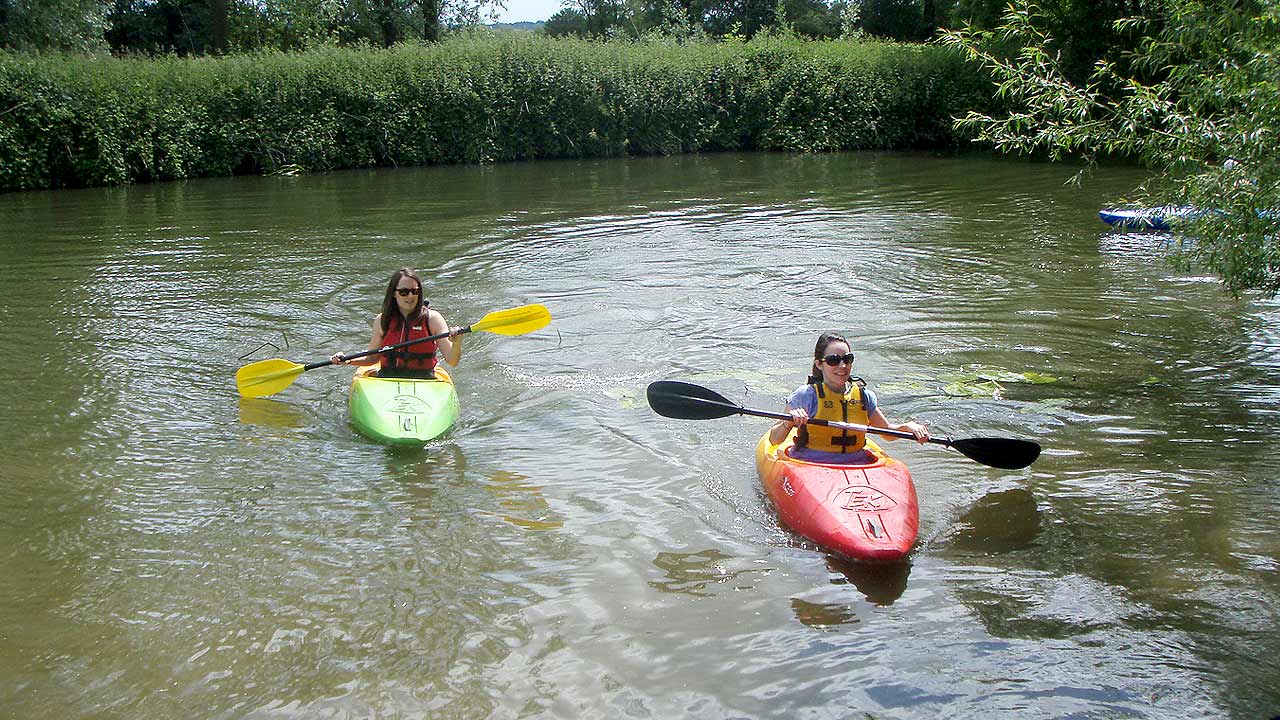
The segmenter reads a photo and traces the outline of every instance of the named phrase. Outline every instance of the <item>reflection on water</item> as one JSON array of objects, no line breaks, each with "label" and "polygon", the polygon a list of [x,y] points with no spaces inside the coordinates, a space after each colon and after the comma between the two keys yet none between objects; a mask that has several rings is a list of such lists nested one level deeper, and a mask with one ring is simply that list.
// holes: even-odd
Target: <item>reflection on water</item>
[{"label": "reflection on water", "polygon": [[240,423],[248,425],[254,425],[271,428],[285,429],[302,427],[303,412],[294,404],[265,398],[253,398],[239,397]]},{"label": "reflection on water", "polygon": [[911,568],[910,561],[886,563],[861,563],[848,559],[833,556],[828,558],[827,563],[830,570],[835,574],[831,581],[834,586],[846,581],[851,584],[864,595],[867,601],[876,606],[889,606],[899,599],[907,587]]},{"label": "reflection on water", "polygon": [[932,546],[944,551],[963,553],[998,554],[1026,548],[1036,540],[1041,528],[1040,512],[1034,494],[1025,488],[1013,488],[989,493],[975,502],[954,522],[944,536],[932,542]]},{"label": "reflection on water", "polygon": [[[1097,208],[1142,178],[1128,169],[1100,169],[1083,189],[1065,185],[1074,168],[983,158],[870,153],[809,156],[739,154],[347,172],[292,178],[241,178],[98,190],[0,195],[0,327],[30,352],[6,374],[0,572],[0,705],[13,717],[178,717],[395,717],[1264,717],[1280,706],[1278,486],[1280,303],[1227,297],[1214,284],[1163,265],[1161,241],[1111,232],[1097,221]],[[955,437],[1012,436],[1040,441],[1045,454],[1026,471],[999,472],[935,447],[893,442],[890,452],[910,466],[921,502],[921,544],[907,566],[861,566],[837,561],[783,529],[759,488],[751,453],[767,422],[749,417],[690,423],[654,416],[641,392],[654,379],[688,379],[767,410],[803,381],[815,334],[839,329],[853,340],[858,367],[894,419],[917,418]],[[364,346],[390,270],[407,265],[422,271],[432,304],[457,324],[534,301],[550,307],[553,326],[521,337],[472,333],[455,376],[463,412],[449,436],[420,448],[386,448],[357,434],[347,420],[348,371],[309,371],[272,399],[238,400],[232,374],[250,359],[274,354],[309,362]]]},{"label": "reflection on water", "polygon": [[791,598],[791,607],[796,619],[804,625],[817,629],[824,629],[859,623],[857,612],[851,605],[843,603],[825,603],[809,601],[799,598]]},{"label": "reflection on water", "polygon": [[823,592],[822,598],[834,598],[822,601],[797,597],[791,598],[791,606],[796,618],[804,625],[818,629],[828,629],[860,623],[858,608],[847,592],[850,586],[863,596],[866,602],[877,608],[889,607],[902,596],[907,587],[911,568],[910,561],[887,563],[864,563],[829,554],[826,557],[830,585],[842,591],[836,596],[830,590]]},{"label": "reflection on water", "polygon": [[484,487],[497,498],[500,511],[494,514],[503,520],[525,530],[540,531],[555,530],[563,527],[564,522],[551,508],[542,492],[543,488],[529,482],[529,477],[518,473],[495,471],[489,475]]},{"label": "reflection on water", "polygon": [[470,482],[467,473],[469,462],[463,447],[447,437],[428,443],[421,447],[400,445],[394,446],[381,445],[369,439],[357,436],[361,442],[382,455],[387,471],[387,476],[398,480],[406,487],[429,487]]},{"label": "reflection on water", "polygon": [[982,582],[960,585],[957,595],[965,605],[976,613],[990,635],[1001,638],[1042,639],[1050,640],[1093,635],[1120,628],[1130,622],[1141,622],[1147,610],[1107,585],[1079,575],[1052,577],[1040,573],[1019,572],[984,578]]},{"label": "reflection on water", "polygon": [[292,350],[287,330],[279,330],[278,333],[270,333],[264,338],[257,339],[251,338],[246,338],[241,341],[251,347],[240,355],[236,358],[244,364],[273,357],[280,357]]},{"label": "reflection on water", "polygon": [[661,552],[652,563],[663,572],[664,579],[648,581],[650,586],[663,592],[705,597],[712,595],[712,589],[719,584],[735,590],[748,590],[753,587],[757,579],[768,574],[770,569],[749,566],[746,560],[728,555],[718,550],[710,549],[704,551],[687,553]]}]

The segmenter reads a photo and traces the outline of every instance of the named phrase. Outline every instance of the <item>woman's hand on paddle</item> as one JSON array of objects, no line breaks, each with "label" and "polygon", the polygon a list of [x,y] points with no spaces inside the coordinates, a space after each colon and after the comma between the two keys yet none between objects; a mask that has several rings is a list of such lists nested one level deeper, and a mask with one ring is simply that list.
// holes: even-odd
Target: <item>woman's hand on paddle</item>
[{"label": "woman's hand on paddle", "polygon": [[787,436],[793,428],[805,425],[809,419],[807,411],[802,408],[795,408],[787,407],[786,411],[790,419],[779,420],[770,431],[770,439],[773,444],[780,444]]},{"label": "woman's hand on paddle", "polygon": [[342,353],[338,352],[331,355],[329,359],[332,364],[336,365],[344,365],[346,362]]},{"label": "woman's hand on paddle", "polygon": [[[926,426],[913,420],[898,424],[892,423],[886,418],[881,409],[877,407],[871,414],[869,418],[868,426],[872,428],[883,428],[896,431],[911,433],[914,439],[921,444],[928,443],[930,439],[930,435]],[[890,441],[896,438],[889,437]]]},{"label": "woman's hand on paddle", "polygon": [[930,435],[927,427],[920,423],[915,421],[908,421],[899,425],[897,429],[912,433],[918,443],[924,444],[928,443],[930,439]]}]

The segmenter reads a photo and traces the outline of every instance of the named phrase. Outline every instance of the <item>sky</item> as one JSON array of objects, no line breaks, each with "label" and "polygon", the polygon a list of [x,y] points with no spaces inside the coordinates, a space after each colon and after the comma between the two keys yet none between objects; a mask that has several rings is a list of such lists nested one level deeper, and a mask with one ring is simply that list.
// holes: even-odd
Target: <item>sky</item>
[{"label": "sky", "polygon": [[526,22],[545,21],[561,9],[562,0],[506,0],[506,9],[499,14],[498,22]]}]

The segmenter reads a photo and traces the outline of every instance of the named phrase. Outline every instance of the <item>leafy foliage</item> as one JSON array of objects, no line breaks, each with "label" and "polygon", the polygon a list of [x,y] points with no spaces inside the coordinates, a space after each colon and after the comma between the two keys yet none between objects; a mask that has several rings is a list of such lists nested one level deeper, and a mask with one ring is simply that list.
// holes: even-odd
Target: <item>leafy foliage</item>
[{"label": "leafy foliage", "polygon": [[270,52],[222,57],[107,58],[86,56],[0,54],[0,190],[97,185],[216,175],[442,163],[656,154],[741,149],[816,151],[955,145],[959,140],[948,118],[990,100],[981,75],[946,48],[870,42],[816,42],[762,37],[749,42],[698,43],[559,40],[531,35],[471,33],[430,45],[401,44],[389,49],[327,47],[299,53]]},{"label": "leafy foliage", "polygon": [[574,36],[587,37],[590,33],[586,17],[581,11],[570,8],[566,8],[559,11],[546,21],[543,29],[544,33],[552,37]]},{"label": "leafy foliage", "polygon": [[[473,28],[493,18],[507,0],[0,0],[0,47],[28,49],[95,49],[106,43],[115,54],[145,53],[220,54],[268,49],[299,50],[328,44],[389,46],[401,41],[437,41],[453,30]],[[562,0],[562,8],[543,29],[547,34],[602,38],[662,36],[682,40],[708,37],[749,39],[759,33],[821,38],[868,36],[904,41],[930,40],[937,27],[965,20],[977,20],[978,27],[989,28],[1005,0]],[[1069,53],[1083,60],[1086,71],[1097,47],[1107,47],[1113,38],[1109,29],[1119,10],[1140,0],[1044,0]]]},{"label": "leafy foliage", "polygon": [[107,26],[107,20],[102,0],[0,0],[0,48],[72,50],[90,50],[102,48],[103,34]]},{"label": "leafy foliage", "polygon": [[1015,0],[999,28],[987,32],[970,26],[947,34],[945,41],[984,66],[996,80],[998,95],[1010,103],[1009,113],[970,112],[958,122],[981,139],[1009,152],[1046,152],[1052,157],[1080,156],[1091,164],[1106,155],[1133,156],[1160,173],[1160,179],[1144,189],[1152,204],[1187,204],[1207,210],[1190,223],[1179,260],[1217,273],[1233,295],[1255,288],[1272,297],[1280,290],[1280,158],[1275,151],[1280,115],[1280,6],[1269,0],[1163,0],[1150,15],[1116,20],[1115,31],[1143,38],[1129,55],[1101,57],[1085,82],[1072,81],[1040,6],[1029,0]]}]

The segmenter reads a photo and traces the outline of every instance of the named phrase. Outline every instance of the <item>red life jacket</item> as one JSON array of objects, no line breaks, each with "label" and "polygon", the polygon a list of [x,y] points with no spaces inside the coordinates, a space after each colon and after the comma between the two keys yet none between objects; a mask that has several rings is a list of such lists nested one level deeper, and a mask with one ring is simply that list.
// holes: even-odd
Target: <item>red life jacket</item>
[{"label": "red life jacket", "polygon": [[[394,370],[429,373],[436,367],[437,341],[428,341],[414,344],[384,353],[381,367]],[[425,303],[417,320],[407,325],[399,311],[392,315],[383,339],[384,346],[396,344],[430,336],[427,307]]]}]

